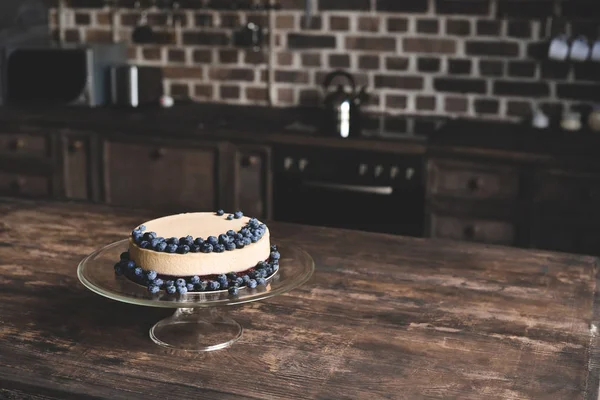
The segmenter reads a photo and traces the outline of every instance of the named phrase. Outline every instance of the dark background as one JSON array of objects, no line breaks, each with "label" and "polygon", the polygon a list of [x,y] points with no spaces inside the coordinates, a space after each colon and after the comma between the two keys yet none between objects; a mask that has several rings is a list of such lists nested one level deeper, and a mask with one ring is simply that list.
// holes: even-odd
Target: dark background
[{"label": "dark background", "polygon": [[48,16],[47,9],[41,0],[0,0],[0,45],[11,43],[20,43],[41,40],[38,38],[48,37]]}]

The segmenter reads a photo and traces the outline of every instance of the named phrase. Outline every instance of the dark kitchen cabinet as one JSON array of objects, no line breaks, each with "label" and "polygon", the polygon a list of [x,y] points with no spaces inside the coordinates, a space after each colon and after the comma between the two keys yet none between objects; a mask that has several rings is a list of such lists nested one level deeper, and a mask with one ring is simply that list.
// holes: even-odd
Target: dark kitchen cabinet
[{"label": "dark kitchen cabinet", "polygon": [[6,156],[13,157],[46,158],[51,157],[51,135],[43,134],[15,133],[6,133],[0,134],[0,157]]},{"label": "dark kitchen cabinet", "polygon": [[514,224],[501,220],[485,219],[473,217],[453,216],[440,214],[434,212],[429,217],[430,231],[432,237],[457,240],[469,241],[493,244],[510,245],[515,245],[516,231]]},{"label": "dark kitchen cabinet", "polygon": [[271,218],[271,155],[270,148],[266,146],[249,146],[237,146],[235,153],[235,180],[236,184],[235,193],[235,209],[241,210],[247,215],[255,216],[259,218],[266,219]]},{"label": "dark kitchen cabinet", "polygon": [[104,143],[104,190],[105,200],[110,204],[160,210],[166,212],[207,211],[216,209],[220,199],[219,187],[221,183],[219,177],[220,146],[216,143],[174,144],[162,142],[149,143],[109,141]]},{"label": "dark kitchen cabinet", "polygon": [[92,139],[89,135],[79,134],[65,134],[60,137],[61,147],[62,180],[63,186],[62,195],[67,198],[71,199],[86,200],[96,199],[96,185],[94,184],[97,180],[95,176],[95,159],[93,155]]},{"label": "dark kitchen cabinet", "polygon": [[0,171],[0,194],[10,196],[37,197],[49,197],[52,193],[52,180],[50,176],[34,175],[24,173]]}]

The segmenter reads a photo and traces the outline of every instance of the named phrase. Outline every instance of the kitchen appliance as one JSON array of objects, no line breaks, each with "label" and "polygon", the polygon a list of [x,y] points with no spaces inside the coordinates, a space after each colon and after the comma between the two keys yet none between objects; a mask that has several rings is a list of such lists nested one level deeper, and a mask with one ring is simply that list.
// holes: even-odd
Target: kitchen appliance
[{"label": "kitchen appliance", "polygon": [[[345,138],[359,136],[361,132],[361,118],[360,105],[368,99],[365,86],[358,93],[355,81],[351,74],[342,70],[336,70],[326,75],[324,79],[323,86],[326,93],[324,103],[329,114],[325,128],[326,132],[330,133],[337,137]],[[350,86],[350,92],[346,89],[345,85],[338,83],[335,90],[330,90],[333,82],[337,78],[343,78]]]},{"label": "kitchen appliance", "polygon": [[8,104],[14,103],[29,104],[34,103],[91,106],[107,105],[110,101],[110,91],[108,67],[112,65],[125,64],[127,60],[127,49],[125,44],[93,44],[56,47],[48,46],[18,46],[5,48],[3,53],[2,84],[4,102]]},{"label": "kitchen appliance", "polygon": [[275,220],[287,222],[414,236],[422,236],[424,232],[424,161],[422,156],[358,150],[339,150],[305,147],[285,147],[274,148],[273,216]]},{"label": "kitchen appliance", "polygon": [[163,76],[162,69],[158,67],[127,65],[109,66],[111,94],[111,103],[113,106],[126,107],[158,106],[163,95]]}]

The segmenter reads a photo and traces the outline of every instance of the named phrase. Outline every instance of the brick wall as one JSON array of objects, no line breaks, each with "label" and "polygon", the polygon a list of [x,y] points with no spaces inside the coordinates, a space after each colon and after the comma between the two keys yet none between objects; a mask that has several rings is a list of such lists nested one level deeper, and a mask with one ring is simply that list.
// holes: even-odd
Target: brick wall
[{"label": "brick wall", "polygon": [[[276,12],[274,30],[275,36],[273,90],[275,105],[317,104],[320,100],[320,84],[326,71],[339,68],[353,72],[361,84],[368,85],[372,96],[368,109],[376,113],[519,119],[537,105],[557,112],[562,108],[600,101],[600,63],[573,64],[548,62],[545,58],[547,16],[554,11],[562,16],[551,25],[555,33],[570,25],[573,33],[581,33],[595,39],[600,25],[600,12],[592,6],[596,0],[553,2],[515,0],[453,0],[312,0],[315,14],[308,27],[304,23],[304,0],[281,0],[282,9]],[[231,6],[245,1],[223,0],[181,0],[181,29],[169,26],[169,12],[157,8],[150,12],[149,19],[157,33],[155,45],[130,46],[130,58],[134,63],[164,66],[166,91],[178,99],[188,97],[194,100],[249,104],[267,103],[267,52],[236,48],[232,44],[233,32],[241,25],[249,21],[269,26],[265,11],[234,11]],[[71,0],[65,15],[67,42],[105,42],[111,40],[110,12],[97,0]],[[133,0],[122,1],[117,30],[120,37],[128,40],[140,14],[133,8]],[[56,30],[56,11],[50,10],[51,29]]]}]

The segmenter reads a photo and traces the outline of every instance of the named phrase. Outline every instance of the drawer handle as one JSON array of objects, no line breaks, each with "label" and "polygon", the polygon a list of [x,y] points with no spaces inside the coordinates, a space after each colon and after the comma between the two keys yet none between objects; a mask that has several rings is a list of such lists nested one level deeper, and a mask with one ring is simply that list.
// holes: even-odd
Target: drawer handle
[{"label": "drawer handle", "polygon": [[469,179],[467,183],[467,186],[469,190],[474,192],[474,191],[478,190],[481,186],[481,179],[477,177],[472,177],[474,178]]},{"label": "drawer handle", "polygon": [[473,225],[467,225],[463,230],[463,234],[466,239],[472,239],[475,237],[476,231],[476,227]]},{"label": "drawer handle", "polygon": [[26,141],[23,139],[17,139],[12,142],[11,147],[14,150],[18,150],[23,149],[26,145]]},{"label": "drawer handle", "polygon": [[26,183],[26,181],[24,178],[20,177],[18,177],[11,183],[11,187],[14,191],[19,192],[23,189]]},{"label": "drawer handle", "polygon": [[83,147],[83,142],[80,140],[76,140],[72,142],[71,142],[69,146],[69,150],[72,154],[73,153],[80,151]]},{"label": "drawer handle", "polygon": [[166,152],[167,151],[163,148],[157,148],[151,155],[152,158],[155,159],[159,159],[165,156]]},{"label": "drawer handle", "polygon": [[241,162],[241,166],[246,168],[248,167],[255,166],[259,164],[259,158],[256,156],[243,156]]}]

